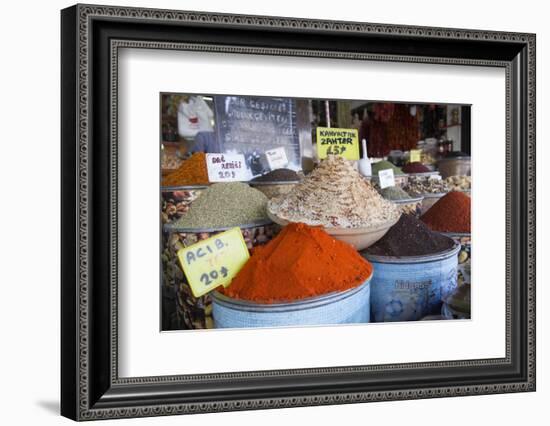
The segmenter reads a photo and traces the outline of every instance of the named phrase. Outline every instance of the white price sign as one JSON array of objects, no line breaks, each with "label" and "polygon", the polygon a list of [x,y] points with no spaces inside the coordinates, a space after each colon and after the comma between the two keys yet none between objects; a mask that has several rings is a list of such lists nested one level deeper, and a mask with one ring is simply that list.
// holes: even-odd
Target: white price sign
[{"label": "white price sign", "polygon": [[211,154],[206,154],[206,158],[209,181],[212,182],[226,182],[247,181],[249,177],[249,172],[246,166],[244,155],[240,154],[223,154],[213,153]]},{"label": "white price sign", "polygon": [[378,173],[380,185],[381,189],[392,186],[395,186],[395,182],[394,173],[393,169],[384,169],[386,170],[382,170]]},{"label": "white price sign", "polygon": [[273,170],[286,167],[289,162],[287,158],[286,152],[284,147],[281,147],[265,151],[265,153],[270,169]]}]

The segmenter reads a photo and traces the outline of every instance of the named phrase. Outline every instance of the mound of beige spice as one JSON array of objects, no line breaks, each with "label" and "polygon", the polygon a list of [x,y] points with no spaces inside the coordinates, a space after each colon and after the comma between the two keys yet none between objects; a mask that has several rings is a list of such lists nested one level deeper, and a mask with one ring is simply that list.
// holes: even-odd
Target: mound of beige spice
[{"label": "mound of beige spice", "polygon": [[370,183],[366,182],[354,168],[351,163],[340,157],[329,156],[300,183],[293,187],[291,191],[277,198],[272,199],[268,204],[268,209],[271,214],[290,222],[300,222],[315,226],[346,228],[372,228],[383,225],[392,221],[397,221],[400,215],[400,210],[394,204],[382,198]]}]

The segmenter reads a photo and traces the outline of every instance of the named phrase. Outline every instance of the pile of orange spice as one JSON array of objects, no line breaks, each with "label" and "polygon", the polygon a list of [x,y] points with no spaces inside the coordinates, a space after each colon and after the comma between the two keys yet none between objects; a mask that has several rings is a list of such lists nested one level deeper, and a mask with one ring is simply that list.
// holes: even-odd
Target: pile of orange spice
[{"label": "pile of orange spice", "polygon": [[289,302],[330,293],[344,291],[358,286],[371,276],[373,268],[369,262],[358,254],[352,246],[333,238],[321,228],[308,226],[302,223],[293,223],[286,226],[268,245],[255,247],[253,254],[228,287],[222,290],[224,294],[232,298],[262,303]]},{"label": "pile of orange spice", "polygon": [[206,163],[206,155],[202,152],[197,152],[179,166],[176,170],[165,177],[162,182],[162,186],[168,187],[169,186],[205,185],[209,183],[208,174]]}]

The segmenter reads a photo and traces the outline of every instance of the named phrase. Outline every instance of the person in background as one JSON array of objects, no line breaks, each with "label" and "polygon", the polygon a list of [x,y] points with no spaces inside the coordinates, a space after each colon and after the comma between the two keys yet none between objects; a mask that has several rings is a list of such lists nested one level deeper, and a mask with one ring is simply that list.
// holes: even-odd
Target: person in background
[{"label": "person in background", "polygon": [[178,130],[178,134],[185,139],[192,140],[196,136],[198,132],[205,131],[213,132],[212,126],[213,112],[201,96],[191,96],[189,97],[183,97],[178,107],[177,118]]},{"label": "person in background", "polygon": [[194,141],[192,149],[193,152],[218,153],[222,152],[220,145],[218,142],[215,132],[211,131],[199,131],[196,135]]}]

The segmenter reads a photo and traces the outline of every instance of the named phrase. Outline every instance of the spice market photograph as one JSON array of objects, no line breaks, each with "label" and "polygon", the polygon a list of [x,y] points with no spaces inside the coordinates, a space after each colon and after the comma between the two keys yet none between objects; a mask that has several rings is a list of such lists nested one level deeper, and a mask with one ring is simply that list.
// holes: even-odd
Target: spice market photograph
[{"label": "spice market photograph", "polygon": [[471,105],[336,99],[317,99],[198,93],[160,93],[160,226],[160,278],[161,331],[278,327],[327,326],[393,322],[471,320],[471,246]]}]

